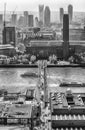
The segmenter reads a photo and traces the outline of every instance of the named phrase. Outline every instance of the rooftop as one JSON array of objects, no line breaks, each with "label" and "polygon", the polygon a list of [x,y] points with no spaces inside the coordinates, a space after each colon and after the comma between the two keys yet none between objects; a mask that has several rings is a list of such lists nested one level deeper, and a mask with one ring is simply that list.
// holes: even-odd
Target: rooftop
[{"label": "rooftop", "polygon": [[6,45],[0,45],[0,49],[12,48],[15,48],[13,46],[9,44],[4,44]]},{"label": "rooftop", "polygon": [[20,105],[12,105],[8,108],[7,115],[8,117],[12,117],[12,116],[16,118],[31,118],[32,110],[32,105],[30,104],[24,104]]}]

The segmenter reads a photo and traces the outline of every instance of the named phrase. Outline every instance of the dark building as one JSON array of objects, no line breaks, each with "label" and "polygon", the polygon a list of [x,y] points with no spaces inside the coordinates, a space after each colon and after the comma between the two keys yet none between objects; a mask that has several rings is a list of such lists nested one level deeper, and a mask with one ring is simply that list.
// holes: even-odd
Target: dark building
[{"label": "dark building", "polygon": [[36,55],[38,59],[39,57],[42,58],[44,57],[46,59],[47,57],[47,60],[49,56],[53,54],[57,55],[59,59],[63,59],[63,51],[62,42],[60,41],[50,40],[52,41],[40,40],[41,41],[37,40],[35,41],[31,41],[29,46],[26,47],[26,53],[33,54],[31,55]]},{"label": "dark building", "polygon": [[68,58],[69,54],[69,18],[68,14],[64,14],[63,21],[63,58],[66,60]]},{"label": "dark building", "polygon": [[0,45],[0,55],[4,55],[12,57],[12,56],[16,55],[16,51],[15,47],[9,44],[4,44],[6,45]]},{"label": "dark building", "polygon": [[3,25],[3,16],[4,15],[0,14],[0,25]]},{"label": "dark building", "polygon": [[[85,41],[85,29],[83,28],[70,28],[69,26],[69,41]],[[61,40],[62,38],[63,31],[62,29]]]},{"label": "dark building", "polygon": [[28,15],[28,25],[29,27],[33,27],[34,25],[33,15]]},{"label": "dark building", "polygon": [[16,26],[17,22],[17,15],[16,14],[12,14],[11,19],[11,24],[14,26]]},{"label": "dark building", "polygon": [[50,19],[51,12],[50,14],[50,9],[47,5],[45,8],[44,15],[44,24],[46,27],[50,25],[50,21],[51,17]]},{"label": "dark building", "polygon": [[15,31],[15,27],[4,27],[3,34],[3,44],[14,44],[12,45],[17,46],[15,44],[16,40]]},{"label": "dark building", "polygon": [[63,21],[64,9],[62,8],[60,8],[60,23],[63,23]]},{"label": "dark building", "polygon": [[85,29],[83,28],[76,28],[78,29],[74,28],[70,28],[72,29],[69,29],[69,40],[80,41],[85,41]]},{"label": "dark building", "polygon": [[69,20],[70,24],[72,22],[73,14],[73,6],[71,5],[69,5],[68,8]]}]

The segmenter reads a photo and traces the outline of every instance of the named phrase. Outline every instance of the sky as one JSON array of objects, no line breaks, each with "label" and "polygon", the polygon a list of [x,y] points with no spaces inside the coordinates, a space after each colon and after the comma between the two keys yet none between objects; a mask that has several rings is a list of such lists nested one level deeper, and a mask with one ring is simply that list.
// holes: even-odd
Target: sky
[{"label": "sky", "polygon": [[59,8],[62,7],[63,7],[66,12],[67,10],[67,6],[70,4],[74,5],[73,6],[73,10],[76,11],[81,12],[85,12],[85,0],[0,0],[0,11],[3,11],[4,9],[4,3],[6,3],[6,10],[9,11],[38,11],[38,5],[40,4],[44,4],[45,6],[49,6],[52,11],[59,11]]}]

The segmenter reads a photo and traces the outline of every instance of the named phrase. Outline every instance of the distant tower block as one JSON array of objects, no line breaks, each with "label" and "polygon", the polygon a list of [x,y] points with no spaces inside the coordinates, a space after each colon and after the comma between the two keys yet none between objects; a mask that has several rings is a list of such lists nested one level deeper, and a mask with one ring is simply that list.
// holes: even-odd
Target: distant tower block
[{"label": "distant tower block", "polygon": [[16,26],[17,22],[17,14],[12,14],[11,23],[13,26]]},{"label": "distant tower block", "polygon": [[38,17],[35,17],[35,21],[34,24],[35,22],[35,27],[36,27],[40,26],[38,25],[39,21],[38,22]]},{"label": "distant tower block", "polygon": [[43,26],[44,20],[44,5],[39,5],[39,20],[42,24]]},{"label": "distant tower block", "polygon": [[24,16],[20,16],[18,20],[18,26],[20,27],[24,27]]},{"label": "distant tower block", "polygon": [[33,15],[28,15],[28,23],[29,27],[33,27],[34,26],[34,22]]},{"label": "distant tower block", "polygon": [[27,27],[28,27],[28,11],[24,11],[24,26]]},{"label": "distant tower block", "polygon": [[3,25],[3,16],[4,15],[0,14],[0,25]]},{"label": "distant tower block", "polygon": [[69,15],[68,14],[64,14],[63,21],[63,57],[66,61],[69,55]]},{"label": "distant tower block", "polygon": [[63,23],[63,21],[64,9],[62,8],[60,8],[60,23]]},{"label": "distant tower block", "polygon": [[70,24],[72,22],[73,16],[73,6],[71,5],[69,5],[68,8],[69,20]]}]

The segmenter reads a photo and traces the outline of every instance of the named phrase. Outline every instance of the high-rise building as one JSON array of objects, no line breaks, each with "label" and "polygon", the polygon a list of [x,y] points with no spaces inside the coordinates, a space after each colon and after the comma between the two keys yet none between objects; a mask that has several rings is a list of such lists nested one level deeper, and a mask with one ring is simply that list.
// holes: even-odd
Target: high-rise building
[{"label": "high-rise building", "polygon": [[33,27],[34,25],[33,15],[28,15],[28,25],[29,27]]},{"label": "high-rise building", "polygon": [[12,14],[11,19],[11,24],[14,26],[16,26],[17,22],[17,14]]},{"label": "high-rise building", "polygon": [[68,8],[69,20],[70,24],[72,22],[73,14],[73,6],[71,5],[69,5]]},{"label": "high-rise building", "polygon": [[66,61],[69,55],[69,15],[68,14],[64,14],[63,19],[63,57]]},{"label": "high-rise building", "polygon": [[42,24],[43,26],[44,20],[44,5],[39,5],[39,20]]},{"label": "high-rise building", "polygon": [[35,20],[34,24],[35,22],[34,26],[37,27],[38,27],[38,21],[39,23],[38,18],[39,17],[35,17]]},{"label": "high-rise building", "polygon": [[18,20],[18,25],[19,27],[23,27],[24,25],[24,16],[20,16]]},{"label": "high-rise building", "polygon": [[63,23],[63,21],[64,9],[62,8],[60,8],[60,23]]},{"label": "high-rise building", "polygon": [[51,17],[50,19],[51,12],[50,14],[50,9],[47,5],[45,8],[44,15],[44,24],[45,26],[49,26],[50,25],[50,21]]},{"label": "high-rise building", "polygon": [[28,11],[24,11],[24,27],[27,27],[28,25]]},{"label": "high-rise building", "polygon": [[3,16],[4,15],[0,14],[0,25],[3,25]]}]

